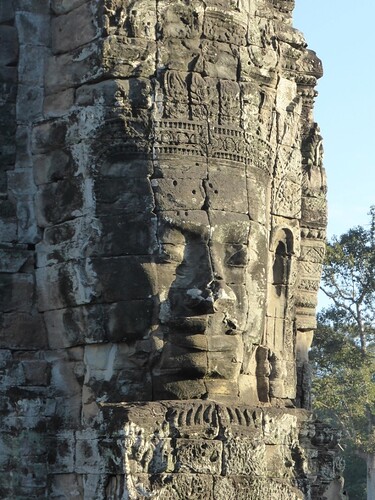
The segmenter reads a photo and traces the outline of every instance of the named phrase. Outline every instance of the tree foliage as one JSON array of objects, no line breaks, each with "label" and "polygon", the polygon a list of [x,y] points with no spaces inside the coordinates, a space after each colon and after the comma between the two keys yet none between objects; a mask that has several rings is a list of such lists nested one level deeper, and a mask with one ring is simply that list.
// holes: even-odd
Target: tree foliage
[{"label": "tree foliage", "polygon": [[369,228],[358,226],[337,238],[336,236],[327,246],[327,252],[322,277],[322,290],[332,302],[332,306],[328,311],[336,325],[349,329],[353,335],[360,342],[361,352],[365,353],[369,344],[374,342],[375,318],[375,207],[372,207],[369,214],[370,218]]},{"label": "tree foliage", "polygon": [[[360,499],[365,498],[366,468],[360,458],[375,454],[375,437],[373,429],[375,422],[375,206],[369,212],[370,220],[368,227],[357,226],[339,237],[335,237],[328,245],[322,276],[322,290],[330,300],[330,306],[318,315],[318,326],[311,355],[311,359],[315,370],[315,379],[313,385],[314,408],[327,420],[342,431],[347,463],[346,473],[350,498]],[[358,466],[362,473],[362,482],[358,475]]]}]

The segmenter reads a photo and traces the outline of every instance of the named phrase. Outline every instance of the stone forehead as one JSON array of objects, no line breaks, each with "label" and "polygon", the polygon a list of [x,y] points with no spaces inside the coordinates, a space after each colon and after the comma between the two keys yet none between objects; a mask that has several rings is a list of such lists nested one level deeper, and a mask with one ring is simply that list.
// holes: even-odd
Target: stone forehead
[{"label": "stone forehead", "polygon": [[161,212],[158,219],[159,232],[162,236],[165,243],[175,243],[177,241],[184,242],[186,238],[180,239],[176,236],[175,231],[183,233],[188,237],[200,236],[205,242],[210,240],[225,243],[247,244],[251,228],[251,222],[248,215],[222,211],[210,210],[207,212],[203,210],[191,211],[179,210],[181,211],[169,211]]}]

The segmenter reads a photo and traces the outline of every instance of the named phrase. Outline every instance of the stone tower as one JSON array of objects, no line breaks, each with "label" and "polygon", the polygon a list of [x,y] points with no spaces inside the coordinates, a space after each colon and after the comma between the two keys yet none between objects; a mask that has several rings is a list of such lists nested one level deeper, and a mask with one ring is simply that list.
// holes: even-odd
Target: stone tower
[{"label": "stone tower", "polygon": [[323,256],[326,219],[325,181],[322,163],[322,140],[312,114],[317,79],[322,75],[321,63],[292,24],[294,0],[0,0],[0,79],[2,88],[0,214],[1,315],[0,352],[1,379],[0,498],[123,499],[292,499],[339,498],[341,464],[336,455],[336,438],[327,427],[311,419],[308,355],[315,323],[315,309]]}]

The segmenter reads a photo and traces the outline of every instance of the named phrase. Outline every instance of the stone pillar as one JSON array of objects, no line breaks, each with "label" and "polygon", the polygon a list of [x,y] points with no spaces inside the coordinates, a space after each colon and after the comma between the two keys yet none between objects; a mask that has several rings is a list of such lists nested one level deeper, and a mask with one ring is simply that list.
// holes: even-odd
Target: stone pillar
[{"label": "stone pillar", "polygon": [[5,497],[28,498],[176,498],[227,498],[238,492],[244,498],[320,498],[338,472],[333,435],[310,421],[309,406],[309,373],[307,355],[315,322],[316,295],[324,249],[325,213],[325,186],[320,135],[312,115],[316,81],[322,74],[320,61],[292,25],[293,0],[193,0],[55,0],[39,2],[5,0],[0,7],[0,32],[6,41],[6,50],[0,49],[5,102],[3,171],[1,175],[2,283],[1,365],[5,375],[2,383],[4,424],[1,478]]}]

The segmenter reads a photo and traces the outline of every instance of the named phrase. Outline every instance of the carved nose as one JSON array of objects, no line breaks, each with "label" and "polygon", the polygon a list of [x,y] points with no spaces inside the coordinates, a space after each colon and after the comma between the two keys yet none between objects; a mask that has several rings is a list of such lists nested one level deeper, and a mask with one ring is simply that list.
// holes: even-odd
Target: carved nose
[{"label": "carved nose", "polygon": [[214,311],[216,311],[221,307],[219,306],[228,303],[232,303],[237,299],[232,289],[222,280],[214,280],[209,283],[208,288],[211,292],[211,296],[213,301]]},{"label": "carved nose", "polygon": [[196,288],[192,288],[186,291],[189,302],[189,307],[198,311],[202,314],[207,313],[205,314],[213,313],[219,310],[221,305],[226,303],[235,301],[236,299],[234,292],[221,280],[212,280],[203,290]]}]

